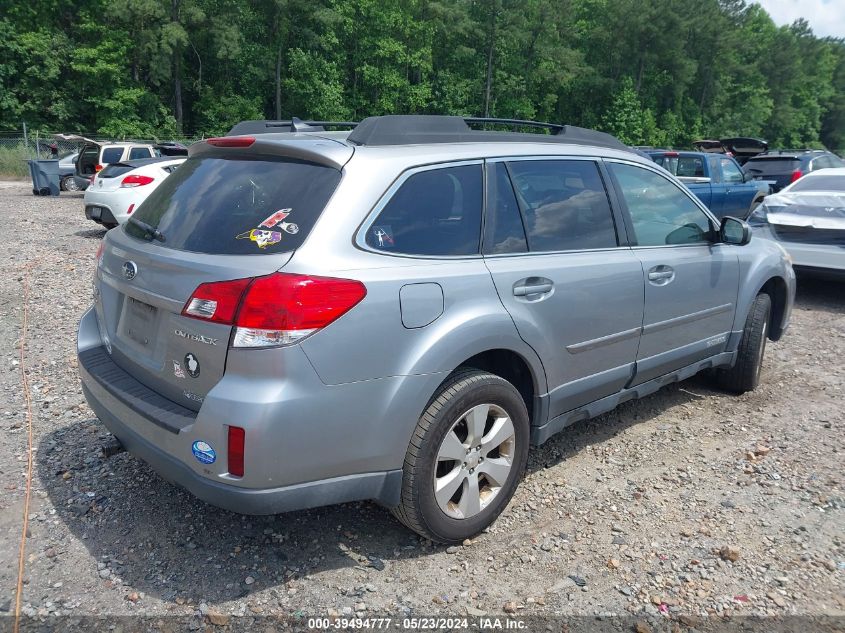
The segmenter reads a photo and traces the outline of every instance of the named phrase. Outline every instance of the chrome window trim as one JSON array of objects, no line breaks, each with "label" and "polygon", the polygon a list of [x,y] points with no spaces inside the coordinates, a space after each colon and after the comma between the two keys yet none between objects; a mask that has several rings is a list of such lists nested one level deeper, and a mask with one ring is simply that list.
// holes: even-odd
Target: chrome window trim
[{"label": "chrome window trim", "polygon": [[[355,234],[354,245],[361,250],[378,255],[408,259],[419,259],[436,261],[441,260],[453,261],[458,260],[483,259],[480,251],[483,232],[484,206],[484,182],[485,177],[483,169],[484,158],[434,163],[413,167],[403,171],[381,196],[373,208],[367,215]],[[386,251],[373,248],[366,243],[366,234],[373,225],[381,212],[403,184],[413,175],[426,171],[472,165],[478,165],[481,170],[482,184],[482,203],[478,253],[471,255],[421,255]]]}]

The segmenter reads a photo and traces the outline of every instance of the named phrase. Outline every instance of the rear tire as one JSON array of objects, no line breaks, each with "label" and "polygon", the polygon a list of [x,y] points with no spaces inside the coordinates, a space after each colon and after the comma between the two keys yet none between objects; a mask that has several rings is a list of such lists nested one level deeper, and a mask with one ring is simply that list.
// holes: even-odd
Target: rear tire
[{"label": "rear tire", "polygon": [[64,191],[74,192],[80,190],[80,189],[75,180],[74,176],[70,175],[63,178],[60,183],[60,189]]},{"label": "rear tire", "polygon": [[473,369],[457,371],[440,388],[421,417],[413,434],[404,463],[401,502],[392,512],[406,526],[432,541],[443,543],[458,543],[477,534],[494,522],[514,494],[526,466],[529,446],[529,422],[527,409],[521,395],[513,385],[499,376]]},{"label": "rear tire", "polygon": [[717,383],[725,390],[740,394],[753,390],[758,386],[765,348],[771,310],[771,300],[768,294],[760,292],[755,299],[748,314],[742,337],[740,342],[735,365],[730,369],[717,371]]}]

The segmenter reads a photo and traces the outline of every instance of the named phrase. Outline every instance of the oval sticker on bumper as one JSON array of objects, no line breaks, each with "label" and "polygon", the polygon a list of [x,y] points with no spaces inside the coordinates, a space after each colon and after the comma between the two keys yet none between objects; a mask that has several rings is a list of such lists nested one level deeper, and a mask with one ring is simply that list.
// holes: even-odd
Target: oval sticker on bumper
[{"label": "oval sticker on bumper", "polygon": [[192,451],[196,459],[202,463],[210,464],[216,461],[216,453],[209,443],[202,441],[195,441],[192,446]]}]

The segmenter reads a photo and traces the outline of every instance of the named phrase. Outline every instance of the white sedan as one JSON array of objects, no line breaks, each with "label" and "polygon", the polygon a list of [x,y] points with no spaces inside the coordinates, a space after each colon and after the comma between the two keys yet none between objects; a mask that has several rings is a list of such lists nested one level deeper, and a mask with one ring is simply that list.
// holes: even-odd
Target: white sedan
[{"label": "white sedan", "polygon": [[161,157],[112,163],[96,174],[84,195],[85,216],[109,229],[125,222],[138,207],[186,158]]}]

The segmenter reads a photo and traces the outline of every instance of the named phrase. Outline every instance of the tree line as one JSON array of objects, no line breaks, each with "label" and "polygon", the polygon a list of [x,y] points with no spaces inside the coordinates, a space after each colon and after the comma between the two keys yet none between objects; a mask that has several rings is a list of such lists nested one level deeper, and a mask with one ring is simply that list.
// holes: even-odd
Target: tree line
[{"label": "tree line", "polygon": [[773,146],[845,148],[845,39],[818,38],[803,20],[779,28],[759,5],[738,0],[338,0],[4,0],[0,18],[0,129],[20,129],[22,120],[34,128],[141,138],[222,134],[240,119],[288,118],[350,120],[386,113],[429,113],[489,116],[562,122],[610,131],[629,144],[684,146],[699,137],[754,136],[766,138]]}]

